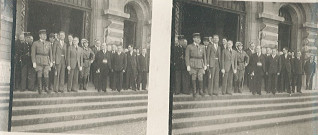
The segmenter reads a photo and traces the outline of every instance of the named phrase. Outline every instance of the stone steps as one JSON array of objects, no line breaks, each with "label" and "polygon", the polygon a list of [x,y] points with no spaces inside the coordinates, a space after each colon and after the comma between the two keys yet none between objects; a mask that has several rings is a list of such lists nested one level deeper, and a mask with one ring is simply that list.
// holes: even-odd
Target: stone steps
[{"label": "stone steps", "polygon": [[[208,134],[206,135],[215,134],[221,134],[225,133],[236,132],[277,125],[278,124],[289,124],[294,122],[298,122],[310,120],[314,120],[318,118],[318,92],[313,92],[308,92],[301,94],[293,94],[290,98],[288,94],[268,95],[254,96],[246,94],[244,95],[234,95],[234,97],[227,96],[209,97],[196,98],[194,101],[192,97],[186,96],[180,96],[174,97],[173,107],[172,130],[173,134]],[[179,99],[185,97],[192,100]],[[252,98],[248,97],[252,96]]]},{"label": "stone steps", "polygon": [[89,92],[46,94],[40,95],[34,92],[15,92],[14,96],[12,112],[12,132],[63,132],[72,130],[76,130],[88,128],[133,122],[140,121],[145,121],[147,116],[147,100],[148,96],[146,91],[136,92],[132,91],[116,92],[99,92],[87,91]]}]

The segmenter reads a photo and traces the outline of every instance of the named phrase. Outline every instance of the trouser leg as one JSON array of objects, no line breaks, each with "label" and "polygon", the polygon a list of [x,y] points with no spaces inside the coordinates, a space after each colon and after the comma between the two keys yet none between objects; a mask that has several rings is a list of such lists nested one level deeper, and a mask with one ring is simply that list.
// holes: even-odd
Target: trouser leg
[{"label": "trouser leg", "polygon": [[23,65],[21,71],[21,91],[23,91],[27,89],[27,83],[28,73],[28,69],[27,65]]},{"label": "trouser leg", "polygon": [[174,93],[175,94],[179,94],[181,90],[181,78],[182,76],[181,71],[175,71],[175,85],[174,90],[175,88]]}]

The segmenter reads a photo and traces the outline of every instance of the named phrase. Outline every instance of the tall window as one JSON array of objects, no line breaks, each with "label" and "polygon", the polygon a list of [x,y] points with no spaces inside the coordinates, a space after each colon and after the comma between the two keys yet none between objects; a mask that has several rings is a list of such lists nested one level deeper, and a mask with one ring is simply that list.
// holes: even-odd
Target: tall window
[{"label": "tall window", "polygon": [[278,42],[279,48],[277,49],[281,50],[285,47],[287,47],[290,51],[291,47],[291,31],[292,23],[292,19],[287,7],[282,7],[279,11],[279,16],[284,18],[284,21],[279,24],[278,33]]},{"label": "tall window", "polygon": [[126,19],[124,22],[124,34],[123,43],[124,47],[128,48],[128,45],[132,45],[135,49],[136,45],[136,29],[138,20],[136,12],[133,6],[129,4],[127,4],[124,9],[125,13],[130,14],[130,18]]}]

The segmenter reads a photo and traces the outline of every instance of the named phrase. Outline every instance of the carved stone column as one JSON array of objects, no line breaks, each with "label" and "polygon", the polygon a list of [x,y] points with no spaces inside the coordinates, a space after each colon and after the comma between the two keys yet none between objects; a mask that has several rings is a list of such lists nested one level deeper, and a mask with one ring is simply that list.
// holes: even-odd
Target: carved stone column
[{"label": "carved stone column", "polygon": [[303,36],[302,47],[302,51],[306,52],[308,58],[309,55],[317,55],[318,41],[318,32],[317,34],[318,28],[318,24],[315,24],[307,22],[303,24]]},{"label": "carved stone column", "polygon": [[260,45],[263,47],[278,48],[278,25],[282,20],[283,22],[284,18],[277,15],[276,15],[269,13],[263,13],[265,12],[261,13],[257,16],[261,19],[261,26],[259,32],[260,36]]}]

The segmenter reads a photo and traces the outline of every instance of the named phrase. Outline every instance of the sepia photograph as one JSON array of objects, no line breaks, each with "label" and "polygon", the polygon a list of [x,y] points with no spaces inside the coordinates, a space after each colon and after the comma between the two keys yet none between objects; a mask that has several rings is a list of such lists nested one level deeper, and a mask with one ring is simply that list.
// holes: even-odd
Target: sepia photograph
[{"label": "sepia photograph", "polygon": [[[13,93],[11,119],[10,132],[64,133],[70,134],[146,134],[147,124],[148,86],[152,6],[152,0],[32,0],[16,0],[16,7],[15,37],[13,46],[14,50],[12,61],[13,65],[12,87]],[[4,0],[5,4],[13,0]]]},{"label": "sepia photograph", "polygon": [[171,55],[171,73],[170,94],[173,94],[171,124],[172,134],[181,134],[212,135],[216,134],[239,135],[307,135],[318,134],[317,128],[318,124],[317,102],[318,96],[318,75],[316,75],[318,26],[317,22],[318,4],[314,3],[243,1],[199,0],[173,0],[173,11]]}]

